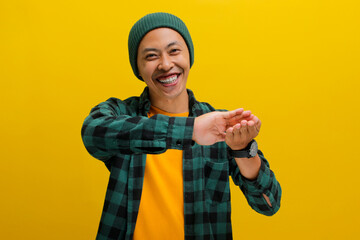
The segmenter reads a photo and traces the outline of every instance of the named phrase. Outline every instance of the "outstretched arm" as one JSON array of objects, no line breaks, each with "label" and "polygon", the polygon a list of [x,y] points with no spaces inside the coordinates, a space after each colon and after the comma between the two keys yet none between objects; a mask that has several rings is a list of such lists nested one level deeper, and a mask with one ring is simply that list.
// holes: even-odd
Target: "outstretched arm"
[{"label": "outstretched arm", "polygon": [[[258,211],[262,211],[257,207],[256,203],[252,202],[251,199],[259,199],[263,197],[267,204],[272,210],[268,210],[265,214],[270,215],[276,212],[279,206],[281,195],[281,189],[273,174],[266,178],[268,183],[264,183],[261,179],[264,175],[262,170],[260,177],[260,173],[261,167],[268,168],[262,161],[267,161],[260,158],[258,153],[254,158],[235,158],[235,161],[244,182],[241,188],[245,193],[250,205]],[[245,148],[249,143],[253,139],[258,135],[261,126],[261,122],[255,115],[251,114],[249,118],[241,120],[241,122],[227,129],[225,140],[229,147],[234,150],[239,150]],[[244,187],[249,184],[251,185],[258,180],[263,184],[273,186],[268,189],[264,189],[264,191],[254,192],[249,191],[250,187]],[[273,206],[272,201],[275,205],[275,209]],[[269,168],[267,171],[271,171]],[[252,197],[249,195],[255,195]]]},{"label": "outstretched arm", "polygon": [[154,154],[165,152],[168,149],[183,149],[189,147],[193,144],[192,136],[193,132],[194,118],[175,117],[171,117],[159,114],[149,118],[145,116],[138,116],[136,110],[130,109],[125,102],[117,99],[112,98],[93,108],[89,116],[85,119],[81,133],[84,144],[89,153],[96,158],[105,161],[113,156],[117,154],[145,154],[149,153]]},{"label": "outstretched arm", "polygon": [[137,116],[133,111],[129,111],[126,105],[123,101],[112,98],[92,109],[91,113],[85,120],[82,129],[82,138],[85,146],[91,155],[101,160],[105,161],[116,154],[150,153],[155,154],[164,152],[167,149],[184,149],[192,146],[194,141],[201,145],[211,145],[218,141],[224,141],[226,128],[237,123],[241,117],[244,109],[239,109],[229,112],[216,112],[208,113],[196,118],[170,117],[159,114],[150,118],[143,116]]}]

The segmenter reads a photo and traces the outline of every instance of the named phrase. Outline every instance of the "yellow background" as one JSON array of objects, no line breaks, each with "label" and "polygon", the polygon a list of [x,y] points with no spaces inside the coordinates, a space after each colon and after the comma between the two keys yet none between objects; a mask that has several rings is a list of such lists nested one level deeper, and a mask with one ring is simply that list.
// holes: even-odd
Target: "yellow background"
[{"label": "yellow background", "polygon": [[112,96],[122,99],[140,94],[145,84],[134,77],[128,60],[127,45],[128,32],[135,21],[149,12],[166,11],[181,17],[189,27],[195,46],[195,62],[189,77],[188,87],[194,91],[198,100],[209,102],[215,107],[230,109],[241,107],[252,110],[263,122],[262,129],[257,139],[283,188],[282,206],[276,215],[269,218],[251,210],[240,191],[232,186],[233,227],[235,239],[354,239],[359,237],[360,194],[359,129],[360,3],[356,0],[193,0],[171,1],[93,1],[0,0],[0,57],[1,101],[0,144],[1,148],[0,201],[0,239],[94,239],[100,218],[109,174],[103,164],[90,156],[82,144],[80,133],[82,123],[92,107]]}]

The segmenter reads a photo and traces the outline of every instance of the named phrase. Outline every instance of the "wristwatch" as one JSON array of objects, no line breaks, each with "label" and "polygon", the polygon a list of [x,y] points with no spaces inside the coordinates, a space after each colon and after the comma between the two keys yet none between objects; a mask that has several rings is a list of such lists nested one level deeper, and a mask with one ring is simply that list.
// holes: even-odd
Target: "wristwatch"
[{"label": "wristwatch", "polygon": [[228,153],[229,157],[240,158],[251,158],[256,156],[258,148],[257,142],[253,139],[244,149],[238,150],[232,150],[232,149],[228,147]]}]

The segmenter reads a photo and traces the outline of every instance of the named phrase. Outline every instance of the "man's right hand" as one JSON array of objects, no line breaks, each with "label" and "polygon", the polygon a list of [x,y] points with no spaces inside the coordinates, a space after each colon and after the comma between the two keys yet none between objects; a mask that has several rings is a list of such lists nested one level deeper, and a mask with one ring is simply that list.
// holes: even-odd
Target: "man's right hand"
[{"label": "man's right hand", "polygon": [[234,126],[235,124],[239,123],[243,120],[248,120],[251,116],[251,111],[245,111],[241,108],[235,110],[226,112],[216,112],[218,111],[207,113],[195,118],[194,128],[193,135],[193,140],[200,145],[211,145],[217,142],[224,141],[226,134],[226,130],[230,127]]}]

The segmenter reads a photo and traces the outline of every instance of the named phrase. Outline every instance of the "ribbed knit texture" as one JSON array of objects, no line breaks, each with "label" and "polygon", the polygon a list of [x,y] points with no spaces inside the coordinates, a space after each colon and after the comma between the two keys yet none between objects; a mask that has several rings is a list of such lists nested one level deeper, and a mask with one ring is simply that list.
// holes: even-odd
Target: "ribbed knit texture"
[{"label": "ribbed knit texture", "polygon": [[192,40],[189,32],[186,26],[183,21],[179,18],[173,15],[168,13],[159,12],[157,13],[148,14],[136,22],[130,31],[128,41],[128,46],[130,63],[134,73],[137,78],[143,80],[139,75],[137,64],[137,53],[139,45],[143,37],[150,31],[157,28],[165,27],[170,28],[178,32],[184,39],[187,45],[189,51],[190,59],[190,68],[193,64],[194,60],[194,49]]}]

